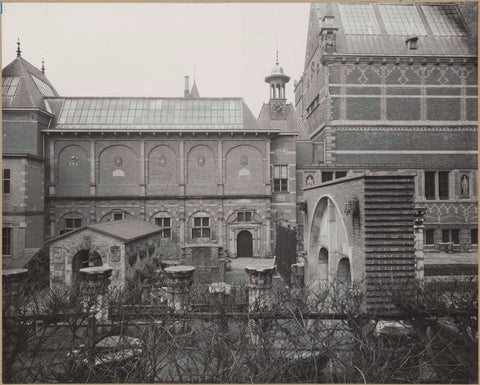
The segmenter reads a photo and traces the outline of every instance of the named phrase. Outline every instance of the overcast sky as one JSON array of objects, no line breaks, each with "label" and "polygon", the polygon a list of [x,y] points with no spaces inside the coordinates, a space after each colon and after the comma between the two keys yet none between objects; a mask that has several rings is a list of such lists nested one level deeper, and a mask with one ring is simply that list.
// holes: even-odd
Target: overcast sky
[{"label": "overcast sky", "polygon": [[287,87],[287,99],[293,103],[293,81],[302,75],[308,24],[309,4],[300,3],[294,4],[41,4],[4,2],[2,20],[2,68],[15,59],[17,37],[21,42],[22,57],[39,68],[44,57],[47,77],[62,96],[145,96],[176,97],[183,96],[184,76],[189,74],[191,87],[194,68],[200,96],[222,97],[235,96],[243,97],[256,117],[263,102],[269,101],[268,87],[264,80],[275,63],[276,42],[278,38],[280,64],[291,80]]}]

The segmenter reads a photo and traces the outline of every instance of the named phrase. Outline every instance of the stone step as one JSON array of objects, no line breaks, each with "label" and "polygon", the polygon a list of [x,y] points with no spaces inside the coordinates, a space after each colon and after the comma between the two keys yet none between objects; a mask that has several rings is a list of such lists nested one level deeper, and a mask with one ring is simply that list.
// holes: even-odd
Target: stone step
[{"label": "stone step", "polygon": [[[413,220],[414,216],[414,212],[415,211],[411,210],[397,209],[399,210],[386,210],[380,213],[378,211],[369,213],[368,217],[365,218],[368,219],[376,217],[374,216],[387,215],[398,215],[395,217],[392,216],[392,219],[402,219],[408,217],[406,216],[410,216]],[[401,218],[397,217],[401,215]]]},{"label": "stone step", "polygon": [[385,202],[375,203],[367,202],[369,203],[365,203],[365,210],[375,210],[398,209],[413,210],[412,204],[408,203],[397,202],[395,203],[387,203]]},{"label": "stone step", "polygon": [[398,253],[402,253],[413,252],[415,251],[414,247],[400,246],[402,247],[387,247],[379,248],[381,247],[375,248],[366,248],[365,251],[368,254],[372,254]]},{"label": "stone step", "polygon": [[414,255],[408,255],[408,258],[401,258],[403,259],[395,258],[385,258],[385,256],[380,257],[376,259],[370,259],[368,256],[366,260],[366,264],[367,266],[371,266],[402,265],[411,265],[415,263],[415,260]]},{"label": "stone step", "polygon": [[378,232],[380,231],[389,233],[392,232],[412,232],[414,231],[413,226],[384,226],[370,227],[370,226],[365,228],[365,232],[368,233]]},{"label": "stone step", "polygon": [[365,184],[365,190],[371,191],[386,190],[406,190],[410,191],[414,188],[414,184],[413,183],[410,183],[406,184]]},{"label": "stone step", "polygon": [[414,198],[413,196],[409,197],[389,197],[378,196],[374,197],[369,197],[368,202],[369,203],[391,203],[395,202],[410,203],[414,203]]},{"label": "stone step", "polygon": [[400,183],[411,182],[414,180],[413,177],[389,177],[389,178],[370,176],[366,176],[365,178],[366,184],[375,183],[381,184],[386,183]]},{"label": "stone step", "polygon": [[377,246],[381,246],[385,247],[386,246],[399,247],[407,245],[410,243],[413,245],[414,242],[413,239],[407,240],[409,239],[393,239],[389,240],[373,239],[368,239],[368,237],[365,241],[365,246],[371,246],[369,247]]}]

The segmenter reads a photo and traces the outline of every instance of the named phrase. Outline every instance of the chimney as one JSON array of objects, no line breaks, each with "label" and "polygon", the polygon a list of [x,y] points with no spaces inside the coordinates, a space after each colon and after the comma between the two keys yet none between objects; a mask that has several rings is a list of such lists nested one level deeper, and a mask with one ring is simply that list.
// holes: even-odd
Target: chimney
[{"label": "chimney", "polygon": [[185,98],[189,97],[189,76],[185,76],[185,81],[184,96]]}]

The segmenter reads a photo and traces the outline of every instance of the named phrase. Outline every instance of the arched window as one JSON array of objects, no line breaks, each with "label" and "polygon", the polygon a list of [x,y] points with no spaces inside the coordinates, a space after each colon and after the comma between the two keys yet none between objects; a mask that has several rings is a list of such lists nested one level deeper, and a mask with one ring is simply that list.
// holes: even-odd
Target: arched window
[{"label": "arched window", "polygon": [[133,215],[122,209],[114,209],[108,213],[103,216],[100,221],[101,222],[118,221],[127,219],[131,219],[135,218]]},{"label": "arched window", "polygon": [[350,264],[348,258],[342,258],[339,263],[337,273],[337,281],[346,284],[350,283],[351,281]]},{"label": "arched window", "polygon": [[329,254],[327,249],[322,247],[319,252],[318,260],[319,266],[319,276],[318,278],[323,281],[329,280],[328,279],[328,264]]},{"label": "arched window", "polygon": [[61,235],[81,227],[85,225],[85,223],[84,219],[82,215],[78,213],[68,213],[64,215],[60,221],[59,226],[59,235]]},{"label": "arched window", "polygon": [[152,217],[151,221],[152,221],[158,226],[162,228],[162,230],[160,234],[162,239],[172,239],[173,235],[173,230],[172,232],[173,224],[173,219],[170,213],[166,212],[158,212]]},{"label": "arched window", "polygon": [[208,213],[204,212],[198,212],[193,214],[191,218],[192,239],[210,239],[212,234],[211,227],[212,229],[212,218]]}]

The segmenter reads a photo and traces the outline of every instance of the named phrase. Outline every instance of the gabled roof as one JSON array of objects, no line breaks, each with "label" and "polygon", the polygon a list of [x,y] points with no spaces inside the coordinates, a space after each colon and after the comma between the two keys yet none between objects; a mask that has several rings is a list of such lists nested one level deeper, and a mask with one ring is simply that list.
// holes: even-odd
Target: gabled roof
[{"label": "gabled roof", "polygon": [[119,97],[115,98],[95,97],[71,97],[67,98],[47,98],[48,103],[56,117],[52,131],[59,130],[70,130],[74,131],[91,130],[126,130],[139,131],[143,130],[188,131],[193,130],[197,131],[210,130],[258,131],[261,129],[252,113],[242,98],[133,98]]},{"label": "gabled roof", "polygon": [[104,222],[104,223],[93,224],[82,227],[61,235],[50,240],[46,244],[50,244],[79,232],[87,230],[92,230],[118,239],[124,242],[128,242],[161,232],[163,230],[158,226],[146,221],[134,219],[128,219],[128,220]]},{"label": "gabled roof", "polygon": [[271,119],[270,110],[270,105],[264,103],[259,114],[258,121],[261,128],[267,130],[277,130],[282,133],[298,133],[297,140],[308,140],[308,136],[306,131],[303,125],[300,117],[291,103],[286,104],[286,115],[287,119],[283,120],[277,120]]},{"label": "gabled roof", "polygon": [[[48,96],[59,96],[56,90],[42,72],[20,56],[16,56],[18,57],[5,67],[2,71],[2,107],[37,108],[48,110],[45,106],[44,98]],[[11,85],[16,88],[7,88]]]}]

